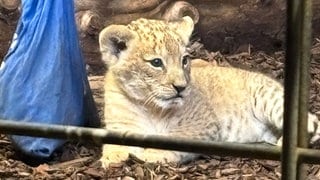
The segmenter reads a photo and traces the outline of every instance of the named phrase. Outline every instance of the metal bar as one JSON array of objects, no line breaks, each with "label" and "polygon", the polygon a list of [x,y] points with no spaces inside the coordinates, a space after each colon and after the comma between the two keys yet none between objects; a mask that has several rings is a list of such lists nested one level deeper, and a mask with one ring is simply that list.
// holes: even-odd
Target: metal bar
[{"label": "metal bar", "polygon": [[[308,148],[308,134],[307,129],[308,125],[308,111],[310,82],[310,53],[311,45],[312,13],[312,0],[303,0],[301,3],[301,32],[301,47],[300,52],[301,56],[300,65],[300,81],[299,110],[298,133],[298,146],[302,148]],[[300,156],[298,156],[298,168],[297,177],[300,179],[306,179],[306,167],[303,162]]]},{"label": "metal bar", "polygon": [[[253,158],[261,159],[280,160],[281,148],[277,146],[266,145],[262,144],[246,144],[236,143],[216,142],[200,141],[187,139],[164,137],[165,136],[147,135],[115,132],[99,128],[86,128],[74,126],[53,125],[34,123],[27,123],[23,124],[19,122],[7,120],[0,120],[0,133],[51,138],[85,141],[90,141],[99,144],[105,143],[108,144],[115,144],[133,146],[140,146],[144,147],[183,151],[197,153],[212,155],[213,154],[223,156],[231,156]],[[301,158],[305,163],[320,164],[320,151],[311,149],[299,148],[298,147],[297,152]]]},{"label": "metal bar", "polygon": [[312,0],[304,0],[302,4],[302,15],[301,24],[302,28],[301,33],[302,33],[301,42],[301,49],[299,50],[301,54],[300,67],[300,93],[299,100],[300,104],[299,109],[299,114],[298,143],[299,147],[307,147],[308,145],[307,119],[309,107],[309,101],[310,79],[310,60],[311,54],[310,56],[311,42],[311,34],[312,5]]},{"label": "metal bar", "polygon": [[[319,164],[320,162],[319,163],[320,157],[320,152],[319,150],[311,149],[302,148],[298,148],[297,151],[299,158],[299,160],[305,163],[312,164]],[[305,179],[307,178],[302,178]]]},{"label": "metal bar", "polygon": [[299,110],[299,97],[300,69],[299,65],[300,59],[300,53],[299,53],[301,46],[300,40],[301,34],[301,23],[298,18],[301,17],[301,13],[300,8],[301,0],[287,0],[287,40],[286,60],[285,69],[285,81],[284,94],[285,98],[284,103],[284,124],[283,131],[282,164],[282,180],[293,180],[297,179],[297,162],[298,158],[297,153],[298,137],[297,137]]},{"label": "metal bar", "polygon": [[34,123],[24,123],[6,120],[0,120],[0,133],[11,134],[30,136],[75,140],[90,141],[100,144],[115,144],[133,146],[139,146],[172,150],[191,152],[205,154],[212,154],[224,156],[235,156],[265,159],[280,160],[280,148],[275,146],[259,144],[251,144],[229,143],[216,142],[202,141],[179,138],[173,138],[156,135],[147,135],[128,133],[123,133],[97,128],[87,128],[72,126],[53,125]]},{"label": "metal bar", "polygon": [[[0,133],[40,137],[74,140],[91,141],[97,144],[107,143],[114,144],[136,146],[141,146],[153,148],[158,148],[172,150],[176,150],[207,154],[213,154],[227,156],[237,156],[255,158],[263,159],[280,160],[280,148],[276,146],[257,144],[224,143],[218,142],[199,141],[187,139],[171,138],[162,136],[115,132],[99,128],[86,128],[74,126],[52,125],[36,123],[28,123],[22,124],[19,122],[7,120],[0,120]],[[311,149],[299,148],[298,147],[297,152],[306,163],[314,163],[312,164],[320,163],[320,151]],[[235,151],[237,152],[230,152]]]},{"label": "metal bar", "polygon": [[282,179],[296,179],[298,178],[303,179],[305,176],[302,160],[298,154],[298,147],[307,147],[307,120],[309,85],[309,68],[311,33],[311,0],[292,0],[287,2],[287,45],[285,77],[285,103],[284,126],[284,130],[283,134],[284,138],[283,146],[282,167]]}]

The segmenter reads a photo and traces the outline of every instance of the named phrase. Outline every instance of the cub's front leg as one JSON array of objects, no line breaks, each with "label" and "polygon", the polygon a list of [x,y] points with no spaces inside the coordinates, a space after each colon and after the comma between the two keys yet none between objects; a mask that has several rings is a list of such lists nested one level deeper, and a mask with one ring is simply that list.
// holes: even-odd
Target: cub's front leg
[{"label": "cub's front leg", "polygon": [[106,145],[103,145],[102,154],[102,158],[101,156],[100,160],[102,164],[102,167],[107,168],[108,168],[111,163],[119,163],[126,160],[127,159],[130,152],[130,151],[129,147],[125,146],[115,145],[104,144]]},{"label": "cub's front leg", "polygon": [[111,163],[119,163],[124,161],[128,159],[130,153],[131,154],[132,154],[137,157],[137,158],[146,162],[156,163],[177,162],[175,163],[185,162],[194,158],[196,158],[194,154],[182,152],[165,150],[156,149],[148,148],[134,147],[115,145],[111,145],[107,144],[103,146],[103,149],[102,156],[100,160],[104,168],[108,168],[109,167]]},{"label": "cub's front leg", "polygon": [[157,149],[149,148],[145,148],[143,152],[135,154],[138,158],[146,162],[150,162],[154,163],[158,162],[159,163],[173,162],[178,163],[182,163],[186,161],[194,158],[194,155],[189,153],[174,151]]}]

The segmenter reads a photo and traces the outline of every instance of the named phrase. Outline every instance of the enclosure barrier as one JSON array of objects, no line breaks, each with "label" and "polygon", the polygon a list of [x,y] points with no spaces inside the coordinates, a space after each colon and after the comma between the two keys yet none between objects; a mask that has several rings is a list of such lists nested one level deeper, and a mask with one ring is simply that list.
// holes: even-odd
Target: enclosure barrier
[{"label": "enclosure barrier", "polygon": [[304,148],[308,146],[307,137],[307,114],[308,110],[309,88],[310,81],[309,76],[310,53],[311,39],[312,0],[287,0],[287,42],[285,72],[285,101],[283,138],[282,159],[282,179],[292,180],[297,179],[304,179],[306,172],[303,165],[303,160],[298,152],[298,147],[302,147]]},{"label": "enclosure barrier", "polygon": [[212,154],[226,156],[235,156],[265,159],[279,160],[281,155],[282,165],[282,180],[304,179],[303,163],[315,163],[320,164],[320,151],[317,150],[307,149],[307,118],[309,86],[309,68],[311,33],[311,0],[287,0],[287,45],[285,77],[285,100],[284,123],[284,131],[282,153],[279,147],[254,144],[246,144],[230,143],[199,141],[166,137],[153,135],[146,135],[127,133],[122,133],[95,128],[83,128],[71,126],[51,125],[47,125],[34,123],[22,124],[21,123],[7,120],[0,120],[0,132],[7,134],[25,135],[42,137],[92,141],[99,144],[103,143],[158,148],[172,150],[185,151],[197,153]]}]

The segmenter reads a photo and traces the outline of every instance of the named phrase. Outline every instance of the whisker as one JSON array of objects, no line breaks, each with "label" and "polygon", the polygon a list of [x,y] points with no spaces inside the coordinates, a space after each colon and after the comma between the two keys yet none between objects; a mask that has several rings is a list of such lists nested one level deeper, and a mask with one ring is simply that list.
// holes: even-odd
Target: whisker
[{"label": "whisker", "polygon": [[145,106],[149,105],[149,103],[153,102],[151,101],[155,99],[154,98],[157,94],[157,92],[153,92],[155,91],[151,92],[149,96],[147,97],[143,104],[143,106]]}]

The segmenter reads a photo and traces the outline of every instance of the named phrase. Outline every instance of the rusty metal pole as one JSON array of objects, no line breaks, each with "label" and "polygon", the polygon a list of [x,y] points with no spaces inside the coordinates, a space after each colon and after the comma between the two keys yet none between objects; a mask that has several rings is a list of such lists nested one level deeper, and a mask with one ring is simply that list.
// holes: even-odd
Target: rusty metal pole
[{"label": "rusty metal pole", "polygon": [[309,17],[311,13],[311,0],[289,0],[287,3],[287,46],[286,57],[285,80],[285,100],[284,121],[282,159],[282,180],[293,180],[299,178],[303,178],[304,173],[302,173],[303,167],[299,158],[298,151],[298,146],[303,147],[307,147],[307,136],[306,132],[307,128],[306,120],[307,114],[309,86],[309,62],[310,56],[309,52],[310,48],[310,34],[307,35],[310,31],[311,18]]}]

